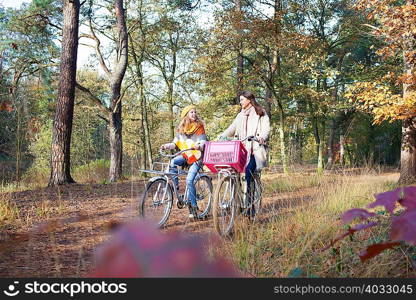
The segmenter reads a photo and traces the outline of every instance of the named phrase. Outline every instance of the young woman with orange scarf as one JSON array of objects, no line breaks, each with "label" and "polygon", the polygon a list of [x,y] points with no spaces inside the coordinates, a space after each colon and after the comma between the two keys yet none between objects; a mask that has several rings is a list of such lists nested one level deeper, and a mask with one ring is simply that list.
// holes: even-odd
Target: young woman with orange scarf
[{"label": "young woman with orange scarf", "polygon": [[[194,180],[202,166],[202,152],[206,138],[204,123],[198,118],[195,105],[189,105],[183,109],[181,116],[181,120],[177,130],[177,134],[172,142],[162,145],[160,149],[173,149],[177,148],[181,150],[192,148],[196,150],[187,151],[175,157],[172,161],[170,167],[170,172],[174,173],[178,173],[177,167],[180,166],[189,165],[189,168],[186,180],[186,184],[188,189],[188,193],[187,198],[189,202],[188,204],[190,212],[189,218],[197,218],[199,209],[198,208],[196,200],[196,191],[194,183]],[[178,177],[174,177],[173,179],[177,189],[179,189],[179,184]]]}]

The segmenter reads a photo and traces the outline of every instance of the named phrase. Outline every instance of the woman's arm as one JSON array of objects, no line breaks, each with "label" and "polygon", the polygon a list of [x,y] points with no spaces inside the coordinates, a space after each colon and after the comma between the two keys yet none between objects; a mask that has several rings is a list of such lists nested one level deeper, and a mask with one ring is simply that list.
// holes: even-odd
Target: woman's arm
[{"label": "woman's arm", "polygon": [[237,116],[233,121],[229,127],[222,133],[218,136],[221,137],[232,137],[234,136],[236,132],[236,128],[237,120],[239,116],[238,114]]},{"label": "woman's arm", "polygon": [[199,135],[198,140],[196,143],[196,149],[199,150],[203,150],[205,142],[207,141],[206,133],[205,132],[205,128],[203,127],[196,133]]},{"label": "woman's arm", "polygon": [[162,145],[161,148],[164,149],[168,149],[172,150],[176,148],[176,144],[172,142],[173,143],[167,143]]},{"label": "woman's arm", "polygon": [[260,124],[261,131],[259,134],[260,138],[262,138],[265,142],[268,138],[270,133],[270,122],[269,118],[267,114],[264,115],[264,116],[260,118],[261,126]]}]

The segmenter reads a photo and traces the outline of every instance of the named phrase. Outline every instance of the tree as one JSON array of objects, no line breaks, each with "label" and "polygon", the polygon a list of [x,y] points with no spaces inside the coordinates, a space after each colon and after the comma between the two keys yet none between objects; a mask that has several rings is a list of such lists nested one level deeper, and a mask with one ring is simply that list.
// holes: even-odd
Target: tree
[{"label": "tree", "polygon": [[402,140],[401,163],[399,183],[404,184],[414,183],[416,179],[416,129],[415,122],[416,112],[415,108],[416,100],[416,4],[414,0],[399,1],[387,0],[362,0],[357,3],[357,8],[365,12],[368,19],[376,21],[376,26],[367,24],[372,30],[373,34],[382,40],[385,44],[376,52],[387,60],[398,59],[402,60],[402,69],[384,74],[372,82],[359,82],[352,86],[348,95],[361,108],[371,111],[374,115],[374,122],[379,123],[385,120],[402,120]]},{"label": "tree", "polygon": [[144,0],[139,0],[135,9],[137,15],[129,19],[132,24],[129,34],[129,42],[130,48],[129,53],[133,59],[133,66],[129,65],[128,68],[130,71],[138,96],[140,112],[140,133],[141,155],[141,167],[144,169],[151,167],[153,163],[152,150],[150,136],[148,112],[147,97],[145,90],[144,70],[146,57],[146,50],[149,43],[150,27],[147,20],[148,17],[146,13],[146,4]]},{"label": "tree", "polygon": [[64,19],[60,69],[60,76],[56,109],[53,127],[51,159],[51,173],[49,181],[50,186],[67,183],[73,183],[74,181],[71,176],[70,171],[70,150],[75,92],[78,38],[79,16],[80,4],[79,0],[65,0],[63,8]]},{"label": "tree", "polygon": [[[34,118],[32,108],[39,102],[39,98],[32,98],[29,90],[33,81],[46,72],[55,69],[54,60],[58,55],[58,48],[54,43],[54,39],[57,34],[57,27],[51,22],[58,23],[61,18],[62,9],[49,0],[39,2],[23,5],[18,9],[0,10],[1,18],[4,24],[0,24],[1,36],[0,47],[1,83],[2,89],[0,98],[6,99],[13,109],[11,116],[10,124],[3,127],[10,132],[7,139],[15,145],[8,145],[8,156],[15,158],[15,178],[18,184],[21,177],[21,170],[24,165],[25,155],[30,137],[31,122]],[[43,8],[46,4],[48,9]]]},{"label": "tree", "polygon": [[114,7],[114,11],[116,19],[115,26],[115,37],[112,37],[116,45],[115,62],[113,71],[112,72],[106,63],[100,47],[101,42],[94,27],[91,13],[89,13],[89,22],[91,33],[82,35],[83,37],[87,37],[95,41],[95,50],[101,66],[109,80],[110,95],[109,106],[102,102],[100,98],[95,95],[88,89],[77,83],[77,88],[89,95],[91,99],[99,105],[100,109],[108,114],[110,149],[110,160],[109,181],[114,182],[122,177],[122,159],[123,155],[122,134],[122,99],[124,94],[121,90],[123,79],[127,68],[128,56],[128,35],[126,21],[125,11],[123,7],[123,0],[115,0]]},{"label": "tree", "polygon": [[181,98],[178,92],[181,80],[190,72],[192,65],[192,59],[199,46],[199,39],[197,27],[193,24],[197,22],[189,12],[175,11],[168,7],[160,9],[156,20],[151,26],[150,30],[152,34],[145,50],[145,56],[152,66],[157,69],[157,75],[161,80],[165,92],[161,97],[167,105],[170,116],[169,119],[169,127],[170,138],[173,139],[175,132],[175,106],[181,106]]}]

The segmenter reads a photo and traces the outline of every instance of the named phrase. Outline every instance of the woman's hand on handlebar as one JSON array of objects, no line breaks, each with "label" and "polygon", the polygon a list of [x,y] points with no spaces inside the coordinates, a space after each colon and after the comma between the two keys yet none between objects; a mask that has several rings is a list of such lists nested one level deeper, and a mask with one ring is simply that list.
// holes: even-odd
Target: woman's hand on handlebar
[{"label": "woman's hand on handlebar", "polygon": [[263,138],[259,137],[257,139],[260,145],[265,145],[265,140]]},{"label": "woman's hand on handlebar", "polygon": [[259,137],[251,136],[246,137],[244,140],[253,141],[257,142],[261,145],[266,145],[265,142],[265,141],[263,138]]}]

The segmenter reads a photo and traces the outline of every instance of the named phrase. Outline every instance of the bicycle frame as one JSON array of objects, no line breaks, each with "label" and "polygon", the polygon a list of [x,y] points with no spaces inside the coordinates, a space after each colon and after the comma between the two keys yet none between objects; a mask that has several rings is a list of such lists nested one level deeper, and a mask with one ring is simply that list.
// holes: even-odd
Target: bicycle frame
[{"label": "bicycle frame", "polygon": [[[178,177],[183,176],[188,174],[188,172],[182,170],[178,170],[178,173],[172,173],[167,170],[163,172],[164,171],[143,170],[140,171],[157,174],[161,175],[159,176],[155,176],[150,179],[149,182],[162,178],[166,180],[168,184],[167,183],[164,193],[164,197],[168,187],[172,188],[173,192],[173,195],[176,197],[176,201],[179,201],[180,196],[179,191],[174,183],[173,178],[173,177],[177,176]],[[186,185],[185,189],[183,203],[184,201],[185,204],[188,199],[187,192],[188,192],[188,188]],[[168,169],[169,167],[173,159],[169,159]],[[201,176],[201,174],[199,171],[197,176]]]},{"label": "bicycle frame", "polygon": [[[149,179],[149,183],[162,179],[166,182],[163,193],[163,199],[165,199],[166,193],[169,193],[168,189],[171,189],[173,199],[174,201],[176,196],[176,204],[179,209],[183,208],[188,202],[189,197],[188,193],[189,189],[188,186],[185,186],[184,196],[182,199],[180,196],[179,190],[173,178],[177,177],[179,182],[181,176],[189,174],[188,172],[183,170],[179,167],[178,172],[171,172],[170,169],[173,163],[173,159],[184,152],[195,149],[191,148],[189,149],[185,149],[174,154],[165,154],[161,149],[160,152],[161,156],[170,158],[168,163],[158,162],[153,163],[153,167],[158,164],[162,165],[161,171],[151,170],[140,170],[143,172],[152,173],[157,175]],[[202,167],[198,172],[195,178],[195,183],[202,181],[207,180],[209,181],[208,186],[212,192],[212,185],[211,178],[205,174],[201,172]],[[211,203],[211,196],[209,196],[208,205],[204,211],[203,216],[209,211]],[[161,188],[159,185],[155,195],[160,195],[159,187]],[[197,194],[197,201],[204,198],[199,198],[199,194]]]},{"label": "bicycle frame", "polygon": [[[214,222],[214,226],[219,234],[223,236],[228,236],[232,234],[235,220],[237,214],[244,214],[252,220],[255,220],[255,216],[260,213],[261,209],[262,193],[262,186],[259,172],[254,171],[252,175],[252,179],[250,183],[250,189],[248,189],[247,183],[242,174],[238,172],[231,166],[224,164],[215,164],[214,166],[218,172],[218,183],[216,189],[215,189],[213,214]],[[255,137],[248,137],[240,141],[242,141],[247,139],[261,143]],[[245,188],[243,187],[245,182],[246,184]]]},{"label": "bicycle frame", "polygon": [[238,203],[239,207],[244,208],[246,207],[246,204],[244,200],[245,197],[244,192],[242,189],[241,183],[242,179],[241,174],[236,172],[233,168],[227,168],[229,169],[224,169],[219,171],[217,177],[218,181],[220,181],[222,177],[231,177],[234,184],[232,184],[232,188],[234,188],[238,199],[234,199],[234,201],[237,200],[237,205]]}]

